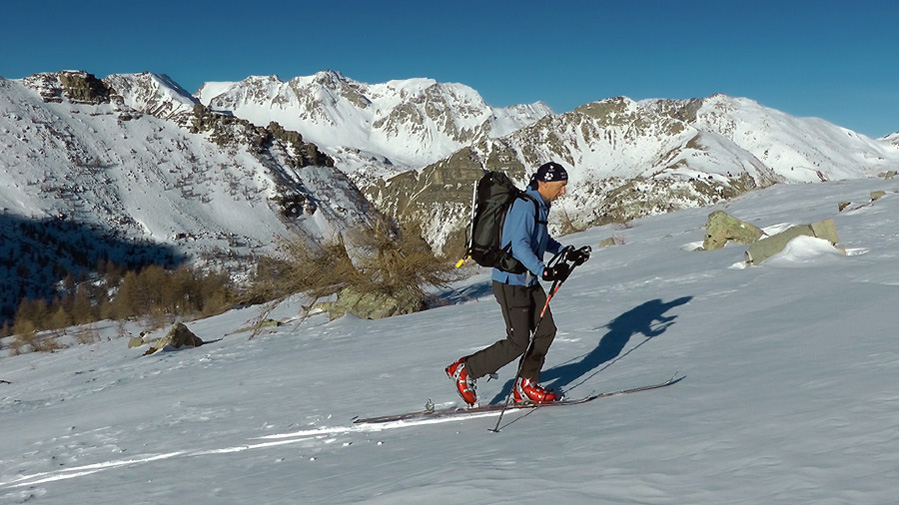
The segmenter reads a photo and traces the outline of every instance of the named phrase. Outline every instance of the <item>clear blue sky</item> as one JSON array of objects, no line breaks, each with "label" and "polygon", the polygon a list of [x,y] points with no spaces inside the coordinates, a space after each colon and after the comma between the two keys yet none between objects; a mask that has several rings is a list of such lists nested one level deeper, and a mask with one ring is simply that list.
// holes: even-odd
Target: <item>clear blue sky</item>
[{"label": "clear blue sky", "polygon": [[416,77],[463,83],[477,90],[491,106],[504,106],[541,100],[561,114],[587,102],[623,95],[635,99],[705,97],[715,93],[747,97],[795,116],[815,116],[876,138],[899,130],[899,1],[732,1],[728,0],[512,1],[288,1],[77,1],[44,0],[7,2],[0,11],[0,76],[17,79],[39,72],[85,69],[101,78],[113,73],[164,72],[192,93],[207,81],[238,81],[250,75],[278,75],[285,80],[330,68],[358,81],[373,83]]}]

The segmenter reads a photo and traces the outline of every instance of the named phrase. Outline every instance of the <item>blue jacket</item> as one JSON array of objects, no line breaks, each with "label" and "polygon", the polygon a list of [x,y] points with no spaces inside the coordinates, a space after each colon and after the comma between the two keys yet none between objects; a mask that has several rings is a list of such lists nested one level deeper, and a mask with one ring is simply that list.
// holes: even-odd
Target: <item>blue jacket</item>
[{"label": "blue jacket", "polygon": [[561,244],[549,236],[546,224],[551,205],[536,190],[529,187],[526,192],[539,203],[539,224],[535,218],[534,203],[529,199],[519,198],[513,203],[508,212],[503,227],[501,244],[504,248],[510,244],[513,257],[521,262],[530,271],[520,274],[514,274],[494,268],[492,278],[496,281],[512,285],[529,286],[537,284],[545,267],[543,257],[546,252],[556,254],[562,249]]}]

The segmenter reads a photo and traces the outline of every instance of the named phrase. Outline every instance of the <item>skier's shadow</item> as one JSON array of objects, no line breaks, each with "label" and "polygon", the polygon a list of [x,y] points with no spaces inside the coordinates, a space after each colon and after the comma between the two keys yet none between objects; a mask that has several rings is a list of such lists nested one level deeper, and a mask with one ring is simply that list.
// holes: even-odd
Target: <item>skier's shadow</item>
[{"label": "skier's shadow", "polygon": [[484,282],[467,286],[461,289],[448,289],[441,292],[435,296],[438,301],[438,305],[454,305],[474,300],[478,300],[493,294],[492,282]]},{"label": "skier's shadow", "polygon": [[[673,324],[677,316],[668,316],[664,314],[673,308],[688,303],[693,296],[687,296],[666,303],[659,299],[648,301],[618,316],[605,326],[609,331],[604,335],[595,349],[581,357],[579,361],[562,364],[542,372],[540,378],[541,385],[549,389],[563,390],[577,379],[602,365],[617,359],[633,335],[642,334],[649,338],[653,338],[662,334]],[[511,389],[513,382],[511,379],[490,403],[503,402]]]}]

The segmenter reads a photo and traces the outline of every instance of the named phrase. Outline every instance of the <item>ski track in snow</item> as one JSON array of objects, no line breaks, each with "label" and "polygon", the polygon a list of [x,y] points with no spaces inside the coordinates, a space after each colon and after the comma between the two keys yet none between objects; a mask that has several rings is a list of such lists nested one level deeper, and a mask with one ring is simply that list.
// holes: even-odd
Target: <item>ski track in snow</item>
[{"label": "ski track in snow", "polygon": [[[252,440],[268,440],[264,442],[257,442],[217,449],[201,450],[184,450],[161,454],[151,454],[135,457],[90,464],[21,476],[17,478],[0,482],[0,490],[30,486],[81,477],[108,470],[157,462],[174,458],[187,458],[237,453],[280,446],[312,442],[306,445],[324,445],[340,442],[333,436],[381,432],[418,426],[460,421],[459,417],[452,418],[427,419],[347,426],[324,427],[256,437]],[[486,412],[464,416],[467,419],[498,416],[500,412]],[[343,442],[343,446],[350,446],[353,442]]]}]

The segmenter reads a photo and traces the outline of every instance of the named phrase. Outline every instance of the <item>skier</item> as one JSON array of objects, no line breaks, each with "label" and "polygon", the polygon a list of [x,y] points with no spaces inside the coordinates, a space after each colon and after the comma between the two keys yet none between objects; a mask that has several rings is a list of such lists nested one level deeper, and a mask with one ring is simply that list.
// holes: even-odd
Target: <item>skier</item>
[{"label": "skier", "polygon": [[[541,320],[540,315],[547,297],[537,278],[547,281],[564,281],[571,270],[566,260],[578,265],[589,259],[589,249],[572,250],[566,254],[565,260],[548,267],[542,259],[546,251],[557,255],[562,249],[561,244],[549,236],[546,225],[551,202],[565,194],[569,175],[560,164],[552,162],[540,166],[531,179],[526,192],[531,198],[518,198],[510,207],[503,226],[501,244],[505,248],[511,245],[511,255],[528,269],[523,273],[517,274],[494,268],[492,273],[494,295],[501,308],[507,333],[505,338],[471,355],[463,357],[445,368],[446,373],[455,383],[459,394],[468,405],[477,404],[476,383],[477,378],[492,374],[528,350],[531,331],[535,332],[531,349],[522,359],[520,371],[513,387],[513,398],[515,402],[549,403],[560,399],[560,395],[537,384],[547,351],[557,332],[549,307]],[[532,199],[537,203],[539,209],[535,215]]]}]

